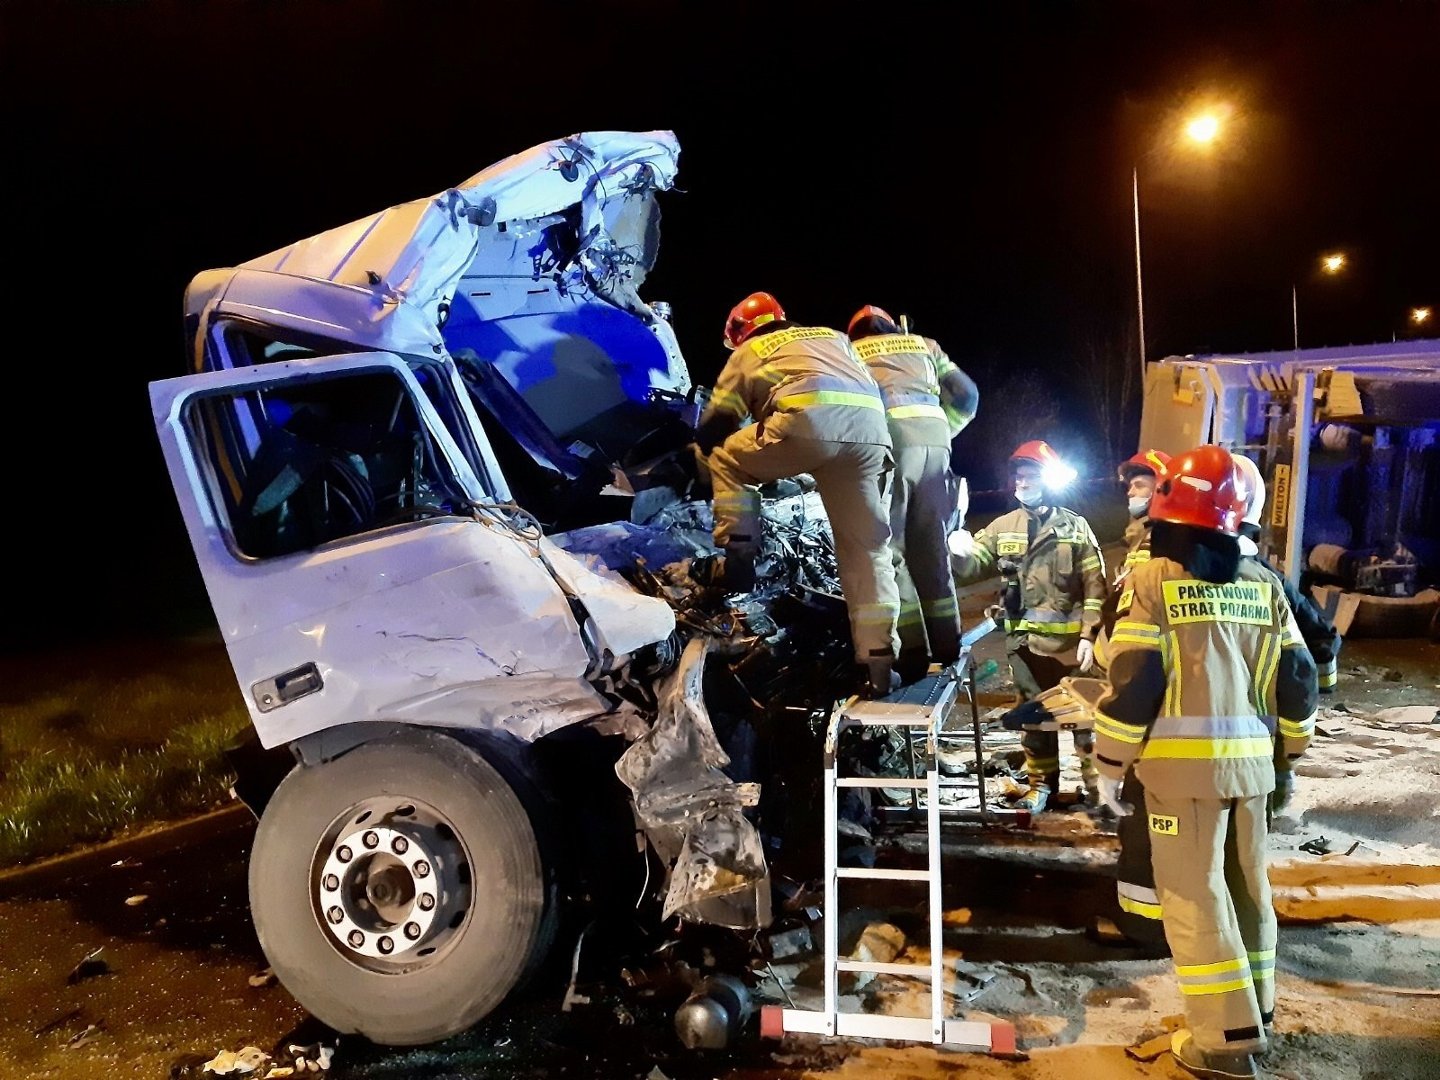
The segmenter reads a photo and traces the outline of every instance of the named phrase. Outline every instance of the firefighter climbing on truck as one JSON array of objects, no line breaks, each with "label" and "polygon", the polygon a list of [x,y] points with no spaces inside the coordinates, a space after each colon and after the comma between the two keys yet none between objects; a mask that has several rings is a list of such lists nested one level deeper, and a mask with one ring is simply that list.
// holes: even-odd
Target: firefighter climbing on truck
[{"label": "firefighter climbing on truck", "polygon": [[699,567],[702,581],[735,593],[753,587],[761,536],[759,484],[807,473],[813,476],[831,527],[862,688],[873,695],[893,689],[898,597],[890,548],[889,489],[895,467],[881,390],[845,335],[828,328],[793,324],[774,296],[756,291],[735,305],[725,323],[724,344],[732,350],[697,426],[696,446],[705,455],[712,486],[715,543],[725,554]]},{"label": "firefighter climbing on truck", "polygon": [[[998,569],[1002,580],[1002,602],[1007,654],[1020,705],[1057,685],[1071,671],[1089,672],[1094,662],[1094,646],[1106,590],[1103,560],[1094,532],[1083,516],[1056,504],[1056,496],[1076,475],[1049,444],[1033,439],[1020,445],[1009,457],[1009,471],[1018,508],[1001,516],[974,536],[962,527],[951,534],[949,544],[957,584],[976,580]],[[1060,768],[1057,731],[1029,729],[1022,738],[1028,789],[1019,802],[1033,814],[1045,809],[1058,789]],[[1087,795],[1094,797],[1095,774],[1089,732],[1075,732]]]},{"label": "firefighter climbing on truck", "polygon": [[951,442],[975,415],[979,393],[973,381],[953,363],[935,340],[904,331],[886,310],[868,304],[853,315],[846,329],[858,355],[876,379],[884,399],[896,464],[889,519],[900,603],[898,629],[900,649],[897,666],[906,684],[922,676],[931,661],[947,665],[959,656],[960,618],[946,544],[945,523],[952,501]]}]

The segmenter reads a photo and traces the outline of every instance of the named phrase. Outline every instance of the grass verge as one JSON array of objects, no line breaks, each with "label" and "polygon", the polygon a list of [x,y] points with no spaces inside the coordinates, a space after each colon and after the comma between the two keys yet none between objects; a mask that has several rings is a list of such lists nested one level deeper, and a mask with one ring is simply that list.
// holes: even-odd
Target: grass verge
[{"label": "grass verge", "polygon": [[224,804],[232,778],[222,749],[249,724],[222,647],[218,643],[162,641],[86,646],[80,658],[71,651],[0,658],[0,712],[0,866],[14,865],[112,837],[134,827],[184,816]]}]

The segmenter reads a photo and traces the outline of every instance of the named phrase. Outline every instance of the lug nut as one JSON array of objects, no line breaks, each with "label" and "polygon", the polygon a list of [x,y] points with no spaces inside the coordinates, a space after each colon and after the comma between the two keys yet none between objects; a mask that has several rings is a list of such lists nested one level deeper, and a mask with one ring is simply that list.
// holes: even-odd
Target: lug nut
[{"label": "lug nut", "polygon": [[429,911],[433,909],[435,905],[435,899],[433,895],[427,894],[421,894],[418,898],[418,904],[422,911]]},{"label": "lug nut", "polygon": [[339,880],[337,875],[333,874],[327,874],[324,878],[322,884],[326,891],[336,891],[339,887]]},{"label": "lug nut", "polygon": [[343,920],[344,916],[343,910],[338,906],[332,906],[327,911],[327,918],[333,924],[338,924]]},{"label": "lug nut", "polygon": [[402,855],[408,850],[409,844],[407,840],[401,836],[395,836],[392,841],[392,850],[398,855]]},{"label": "lug nut", "polygon": [[366,832],[362,838],[363,845],[368,849],[373,849],[377,847],[379,843],[379,838],[376,832],[372,830]]},{"label": "lug nut", "polygon": [[364,934],[358,930],[352,930],[348,936],[349,943],[352,947],[359,948],[364,944]]},{"label": "lug nut", "polygon": [[394,943],[392,938],[388,936],[381,936],[377,943],[379,951],[383,954],[390,954],[394,948]]},{"label": "lug nut", "polygon": [[421,934],[421,928],[416,922],[408,922],[404,928],[404,933],[407,938],[413,941],[418,939]]},{"label": "lug nut", "polygon": [[350,847],[346,845],[341,845],[336,852],[336,857],[343,863],[348,863],[353,857],[353,853]]},{"label": "lug nut", "polygon": [[421,878],[428,877],[431,869],[429,863],[421,859],[414,864],[413,869],[415,876]]}]

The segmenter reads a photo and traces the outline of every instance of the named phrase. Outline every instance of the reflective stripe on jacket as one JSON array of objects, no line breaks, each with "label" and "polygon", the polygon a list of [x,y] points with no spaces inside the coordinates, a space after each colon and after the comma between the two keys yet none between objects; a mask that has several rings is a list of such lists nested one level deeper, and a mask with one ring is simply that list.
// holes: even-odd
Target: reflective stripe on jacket
[{"label": "reflective stripe on jacket", "polygon": [[934,340],[911,334],[878,334],[853,343],[857,355],[866,364],[882,391],[894,446],[949,446],[952,439],[974,416],[979,394],[971,380],[953,364]]},{"label": "reflective stripe on jacket", "polygon": [[757,332],[731,354],[716,383],[698,426],[697,440],[707,450],[741,427],[747,416],[763,426],[767,438],[777,439],[789,436],[837,442],[890,444],[884,405],[877,384],[844,335],[828,328],[781,325],[778,329]]},{"label": "reflective stripe on jacket", "polygon": [[1317,697],[1315,667],[1280,589],[1263,568],[1243,559],[1235,583],[1215,584],[1195,580],[1178,562],[1155,557],[1132,572],[1132,601],[1116,623],[1110,641],[1109,690],[1096,705],[1096,759],[1105,774],[1119,779],[1133,761],[1145,787],[1173,798],[1233,798],[1263,795],[1273,790],[1275,768],[1303,754],[1313,730]]},{"label": "reflective stripe on jacket", "polygon": [[[1051,507],[1041,521],[1035,512],[1021,507],[998,518],[975,535],[975,553],[966,560],[952,555],[952,570],[961,583],[991,574],[1001,558],[1017,562],[1020,587],[1020,612],[1007,614],[1006,629],[1010,635],[1024,635],[1032,649],[1053,654],[1074,645],[1081,635],[1092,639],[1098,629],[1106,588],[1103,561],[1097,540],[1086,519],[1064,507]],[[1033,521],[1034,539],[1029,538]]]},{"label": "reflective stripe on jacket", "polygon": [[1257,558],[1251,556],[1247,558],[1268,572],[1283,591],[1288,605],[1296,620],[1300,633],[1316,664],[1319,688],[1322,693],[1332,693],[1337,681],[1339,652],[1342,640],[1338,631],[1313,600],[1302,592],[1285,577]]}]

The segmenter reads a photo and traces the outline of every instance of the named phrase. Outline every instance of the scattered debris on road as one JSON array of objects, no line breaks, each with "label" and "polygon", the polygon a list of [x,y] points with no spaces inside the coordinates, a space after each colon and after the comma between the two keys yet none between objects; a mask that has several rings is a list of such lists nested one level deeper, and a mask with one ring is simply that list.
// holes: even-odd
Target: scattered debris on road
[{"label": "scattered debris on road", "polygon": [[66,978],[67,985],[73,985],[90,978],[111,974],[111,970],[107,962],[98,956],[104,949],[100,946],[85,956],[72,970]]}]

